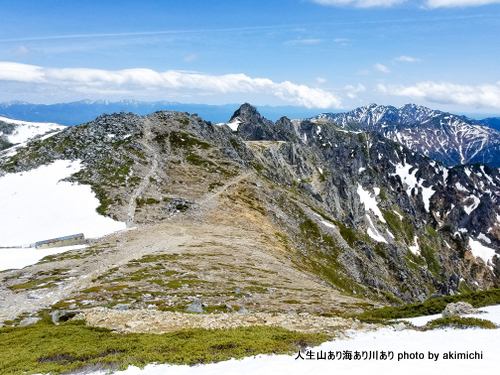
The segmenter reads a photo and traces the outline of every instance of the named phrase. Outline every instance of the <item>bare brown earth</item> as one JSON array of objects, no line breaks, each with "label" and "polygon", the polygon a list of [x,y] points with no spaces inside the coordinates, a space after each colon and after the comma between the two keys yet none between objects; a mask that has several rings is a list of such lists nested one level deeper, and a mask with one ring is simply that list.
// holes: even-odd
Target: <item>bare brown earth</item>
[{"label": "bare brown earth", "polygon": [[[132,310],[184,311],[195,298],[199,298],[204,305],[205,312],[231,312],[243,308],[255,312],[284,313],[332,316],[358,312],[378,305],[372,302],[342,294],[317,277],[299,268],[286,245],[275,234],[278,230],[270,219],[244,204],[237,204],[238,190],[259,189],[251,174],[242,174],[230,180],[217,190],[196,200],[196,204],[185,212],[178,212],[159,223],[144,225],[139,224],[133,229],[91,241],[90,247],[51,256],[38,264],[21,269],[0,273],[0,323],[15,324],[23,317],[36,315],[43,311],[61,309],[84,309],[102,306],[112,308],[117,305]],[[120,322],[115,327],[126,326]]]}]

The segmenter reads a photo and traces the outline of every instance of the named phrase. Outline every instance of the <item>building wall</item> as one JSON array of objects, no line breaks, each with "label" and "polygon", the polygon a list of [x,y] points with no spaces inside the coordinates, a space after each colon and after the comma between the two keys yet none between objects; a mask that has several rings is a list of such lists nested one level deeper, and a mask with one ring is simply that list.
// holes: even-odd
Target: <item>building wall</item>
[{"label": "building wall", "polygon": [[57,247],[68,246],[73,245],[84,244],[86,240],[82,237],[75,237],[77,238],[73,238],[62,240],[46,243],[39,245],[36,246],[37,249],[43,249]]}]

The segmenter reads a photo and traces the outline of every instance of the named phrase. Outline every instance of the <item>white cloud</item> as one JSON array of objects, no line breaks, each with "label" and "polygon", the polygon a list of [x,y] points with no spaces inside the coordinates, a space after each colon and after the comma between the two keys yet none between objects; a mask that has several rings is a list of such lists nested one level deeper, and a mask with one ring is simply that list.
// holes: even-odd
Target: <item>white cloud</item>
[{"label": "white cloud", "polygon": [[420,59],[408,56],[403,55],[394,59],[395,61],[412,62],[416,62],[420,61]]},{"label": "white cloud", "polygon": [[403,96],[415,99],[419,99],[442,104],[456,104],[481,108],[500,108],[500,81],[495,84],[486,84],[473,86],[448,83],[437,83],[430,81],[425,82],[421,82],[411,86],[378,84],[377,88],[379,92],[390,95]]},{"label": "white cloud", "polygon": [[366,87],[363,85],[361,84],[356,85],[358,86],[348,85],[343,88],[346,90],[347,90],[347,96],[352,99],[356,98],[358,93],[360,93],[366,91]]},{"label": "white cloud", "polygon": [[184,59],[185,62],[190,62],[195,60],[198,59],[198,55],[196,54],[191,54],[184,57]]},{"label": "white cloud", "polygon": [[390,69],[386,66],[382,64],[378,63],[374,65],[375,70],[385,73],[390,73]]},{"label": "white cloud", "polygon": [[427,0],[426,4],[429,8],[450,7],[461,7],[480,6],[489,4],[500,3],[500,0]]},{"label": "white cloud", "polygon": [[271,95],[284,101],[309,108],[339,108],[341,104],[340,98],[330,92],[320,89],[297,84],[287,81],[278,83],[266,78],[251,78],[244,74],[211,75],[194,72],[170,70],[163,72],[158,72],[148,69],[130,69],[115,71],[79,68],[49,68],[10,62],[0,62],[0,81],[20,82],[33,85],[38,89],[42,89],[46,92],[64,92],[122,94],[133,94],[148,92],[165,93],[183,95],[190,94],[203,95],[232,94],[241,93],[248,94]]},{"label": "white cloud", "polygon": [[301,44],[312,45],[321,43],[323,41],[320,39],[314,39],[310,38],[312,39],[299,39],[287,41],[284,43],[287,45],[294,45]]},{"label": "white cloud", "polygon": [[19,57],[24,57],[32,55],[34,52],[33,50],[23,45],[19,45],[16,49],[13,50],[13,55]]},{"label": "white cloud", "polygon": [[316,80],[318,83],[322,84],[327,82],[327,79],[321,77],[317,77]]},{"label": "white cloud", "polygon": [[[308,0],[317,4],[329,6],[352,6],[360,8],[379,7],[390,7],[394,5],[406,2],[408,0]],[[500,0],[426,0],[425,5],[430,8],[451,7],[461,7],[480,6],[489,4],[500,3]]]},{"label": "white cloud", "polygon": [[363,8],[374,7],[389,7],[396,4],[403,2],[407,0],[310,0],[313,2],[321,5],[334,6],[340,6],[351,5],[357,7]]}]

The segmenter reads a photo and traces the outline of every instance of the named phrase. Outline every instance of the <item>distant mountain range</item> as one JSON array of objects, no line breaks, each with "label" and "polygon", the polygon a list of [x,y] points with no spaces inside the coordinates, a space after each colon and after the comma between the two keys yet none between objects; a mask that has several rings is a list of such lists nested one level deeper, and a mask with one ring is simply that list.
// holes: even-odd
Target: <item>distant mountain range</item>
[{"label": "distant mountain range", "polygon": [[[123,100],[115,102],[104,100],[84,100],[74,102],[45,105],[46,104],[35,104],[19,101],[13,101],[0,103],[0,115],[13,119],[36,122],[55,122],[63,125],[72,126],[91,121],[103,114],[118,113],[122,111],[143,115],[162,110],[169,110],[182,112],[195,113],[201,117],[214,123],[225,122],[240,105],[236,104],[215,105],[193,104],[187,104],[165,101],[148,102],[133,100]],[[256,106],[262,114],[274,121],[285,115],[294,118],[304,118],[313,116],[318,113],[318,109],[308,109],[303,107],[289,106]]]},{"label": "distant mountain range", "polygon": [[409,104],[399,107],[371,104],[345,113],[326,113],[315,116],[310,120],[314,122],[332,122],[346,129],[352,130],[371,131],[381,132],[385,137],[404,145],[413,150],[443,163],[447,166],[452,166],[479,162],[496,167],[500,167],[500,131],[486,125],[498,126],[500,118],[492,118],[479,121],[465,117],[427,108],[413,104]]}]

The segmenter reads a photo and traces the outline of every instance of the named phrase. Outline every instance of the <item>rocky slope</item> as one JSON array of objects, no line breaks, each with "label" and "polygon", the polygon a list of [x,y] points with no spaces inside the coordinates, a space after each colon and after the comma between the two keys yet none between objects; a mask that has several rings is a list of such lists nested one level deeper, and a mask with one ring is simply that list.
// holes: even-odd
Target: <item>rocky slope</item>
[{"label": "rocky slope", "polygon": [[[139,229],[93,242],[91,249],[54,257],[41,264],[3,274],[0,315],[4,319],[44,308],[86,307],[124,303],[128,306],[167,309],[183,309],[198,295],[215,311],[242,306],[255,311],[293,311],[332,314],[355,311],[382,303],[421,301],[434,294],[450,294],[498,286],[500,279],[500,261],[495,253],[500,247],[500,174],[498,169],[479,164],[450,168],[374,132],[351,131],[328,122],[282,118],[274,123],[261,116],[255,108],[245,103],[227,123],[214,125],[188,113],[160,112],[145,116],[122,113],[102,116],[89,123],[69,128],[46,139],[37,139],[0,158],[0,170],[4,173],[26,171],[59,159],[81,160],[83,168],[69,180],[91,185],[101,203],[97,211]],[[21,308],[12,301],[24,301]]]},{"label": "rocky slope", "polygon": [[331,121],[347,129],[356,129],[366,131],[379,131],[386,137],[404,145],[411,149],[441,162],[447,166],[480,162],[495,167],[500,167],[500,132],[474,120],[412,104],[405,105],[400,108],[371,104],[345,113],[338,114],[332,113],[326,113],[313,117],[312,121]]}]

